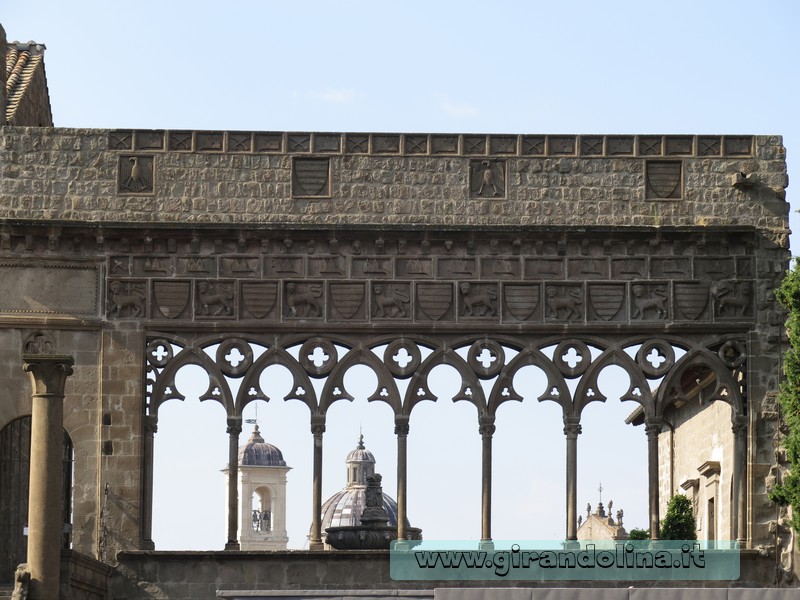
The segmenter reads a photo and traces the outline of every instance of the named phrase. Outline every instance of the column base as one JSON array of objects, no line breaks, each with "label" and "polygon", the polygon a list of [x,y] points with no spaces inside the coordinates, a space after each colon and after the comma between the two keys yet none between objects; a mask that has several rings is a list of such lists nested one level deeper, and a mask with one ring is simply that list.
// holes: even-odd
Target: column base
[{"label": "column base", "polygon": [[323,551],[324,549],[324,543],[321,541],[316,542],[312,540],[309,544],[309,550],[314,551]]},{"label": "column base", "polygon": [[224,550],[227,551],[236,551],[240,550],[240,546],[238,541],[230,542],[230,541],[225,544]]},{"label": "column base", "polygon": [[480,543],[479,548],[482,550],[494,550],[495,547],[493,541],[490,539],[486,540],[481,540]]}]

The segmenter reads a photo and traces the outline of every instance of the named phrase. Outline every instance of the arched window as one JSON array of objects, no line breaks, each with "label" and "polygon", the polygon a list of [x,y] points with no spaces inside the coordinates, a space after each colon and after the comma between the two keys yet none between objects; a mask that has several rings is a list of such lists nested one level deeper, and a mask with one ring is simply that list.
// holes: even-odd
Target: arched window
[{"label": "arched window", "polygon": [[[31,416],[23,416],[9,423],[0,432],[0,514],[0,584],[11,583],[16,566],[26,561],[27,551],[27,534],[31,433]],[[73,466],[74,454],[72,440],[65,430],[64,435],[63,501],[62,508],[64,530],[62,543],[64,548],[71,548],[71,531]]]},{"label": "arched window", "polygon": [[262,486],[256,489],[253,493],[253,527],[255,531],[270,532],[273,530],[272,516],[272,495],[268,487]]}]

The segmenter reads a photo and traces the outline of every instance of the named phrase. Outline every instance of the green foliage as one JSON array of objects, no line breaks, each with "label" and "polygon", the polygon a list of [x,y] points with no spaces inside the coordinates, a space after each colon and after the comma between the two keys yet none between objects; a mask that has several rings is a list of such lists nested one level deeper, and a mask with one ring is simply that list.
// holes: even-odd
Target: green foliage
[{"label": "green foliage", "polygon": [[792,511],[791,528],[800,532],[800,277],[799,260],[795,259],[794,269],[788,272],[781,285],[776,291],[776,298],[789,311],[786,326],[789,342],[789,348],[785,354],[783,367],[785,376],[780,388],[779,397],[783,421],[787,431],[782,442],[790,467],[790,472],[781,483],[771,490],[769,494],[770,499],[780,505],[791,505]]},{"label": "green foliage", "polygon": [[633,528],[629,533],[629,540],[650,540],[650,533],[649,529]]},{"label": "green foliage", "polygon": [[661,521],[660,532],[660,538],[667,540],[696,540],[696,524],[692,508],[691,502],[685,495],[677,494],[669,501],[665,518]]}]

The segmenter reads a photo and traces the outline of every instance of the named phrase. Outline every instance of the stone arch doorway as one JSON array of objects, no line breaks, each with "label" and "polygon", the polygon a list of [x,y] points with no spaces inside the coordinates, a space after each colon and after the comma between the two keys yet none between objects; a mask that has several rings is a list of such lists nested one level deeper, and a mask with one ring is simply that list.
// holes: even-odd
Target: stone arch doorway
[{"label": "stone arch doorway", "polygon": [[[8,423],[0,432],[0,504],[0,584],[12,583],[15,566],[26,561],[27,549],[26,531],[28,516],[28,505],[31,447],[31,416],[22,416]],[[63,451],[63,502],[62,511],[64,527],[62,538],[62,547],[67,548],[71,547],[72,493],[74,450],[72,441],[68,433],[64,430]]]}]

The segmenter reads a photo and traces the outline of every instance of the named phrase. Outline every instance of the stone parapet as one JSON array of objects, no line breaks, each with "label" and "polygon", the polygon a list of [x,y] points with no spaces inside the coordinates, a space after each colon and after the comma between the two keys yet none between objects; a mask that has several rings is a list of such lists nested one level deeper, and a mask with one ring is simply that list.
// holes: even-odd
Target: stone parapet
[{"label": "stone parapet", "polygon": [[[339,592],[339,597],[347,597],[350,590],[386,590],[379,595],[402,595],[440,588],[460,587],[465,589],[485,587],[502,588],[553,588],[553,581],[437,581],[399,581],[390,579],[390,552],[381,550],[359,551],[321,552],[299,551],[262,553],[254,552],[126,552],[118,554],[118,563],[110,585],[112,597],[132,600],[157,598],[175,598],[212,599],[219,596],[236,598],[235,590],[246,590],[248,595],[255,595],[253,590],[268,592],[280,590],[288,595],[297,590]],[[724,588],[775,587],[774,557],[760,555],[753,551],[741,551],[741,577],[736,581],[638,581],[636,588],[674,588],[697,587]],[[558,581],[558,588],[629,588],[631,581]]]},{"label": "stone parapet", "polygon": [[109,581],[114,571],[112,567],[83,554],[69,550],[63,550],[61,556],[61,582],[59,600],[105,600],[109,597],[108,592]]},{"label": "stone parapet", "polygon": [[229,224],[316,227],[322,226],[445,227],[482,228],[632,226],[652,227],[731,226],[752,227],[769,232],[782,246],[788,243],[785,152],[780,136],[612,136],[275,133],[103,130],[4,127],[0,155],[0,221],[91,222],[101,224]]}]

